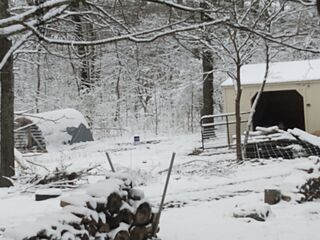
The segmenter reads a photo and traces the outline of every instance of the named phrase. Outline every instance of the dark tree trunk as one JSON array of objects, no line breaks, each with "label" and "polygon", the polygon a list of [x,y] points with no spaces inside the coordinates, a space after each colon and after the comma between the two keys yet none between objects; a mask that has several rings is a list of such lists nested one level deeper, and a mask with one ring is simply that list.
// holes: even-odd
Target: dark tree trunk
[{"label": "dark tree trunk", "polygon": [[241,78],[240,71],[241,67],[238,63],[237,66],[237,70],[236,68],[237,74],[236,85],[236,94],[235,103],[236,131],[236,152],[238,162],[243,160],[242,150],[241,137],[241,120],[240,103],[242,91],[241,86]]},{"label": "dark tree trunk", "polygon": [[207,51],[203,53],[202,63],[203,69],[203,103],[202,116],[205,115],[212,115],[213,113],[213,60],[212,53],[208,51]]},{"label": "dark tree trunk", "polygon": [[[80,83],[80,89],[85,91],[83,92],[87,92],[94,88],[95,81],[99,76],[99,72],[95,72],[95,46],[91,46],[79,45],[77,47],[77,51],[80,58],[80,65],[79,69],[81,82]],[[86,40],[90,41],[95,39],[93,32],[93,28],[92,24],[82,20],[80,15],[73,15],[73,19],[76,24],[76,30],[77,40]],[[74,8],[81,8],[78,3],[74,3]]]},{"label": "dark tree trunk", "polygon": [[[0,187],[6,187],[9,185],[7,180],[1,177],[3,176],[10,177],[14,175],[14,137],[13,133],[14,113],[14,105],[13,72],[13,61],[11,56],[1,71],[0,72],[1,88],[1,154],[0,182]],[[12,44],[10,40],[4,37],[0,37],[0,62],[10,48],[11,48]],[[0,0],[0,19],[3,19],[9,17],[8,8],[8,0]]]},{"label": "dark tree trunk", "polygon": [[[201,114],[202,116],[207,115],[212,115],[213,113],[213,56],[211,51],[207,49],[206,48],[203,52],[202,56],[203,78],[203,108]],[[206,9],[210,8],[209,7],[206,2],[200,2],[200,7]],[[208,20],[202,12],[201,17],[201,21],[203,22],[208,21]],[[209,118],[206,123],[213,122],[213,119]]]}]

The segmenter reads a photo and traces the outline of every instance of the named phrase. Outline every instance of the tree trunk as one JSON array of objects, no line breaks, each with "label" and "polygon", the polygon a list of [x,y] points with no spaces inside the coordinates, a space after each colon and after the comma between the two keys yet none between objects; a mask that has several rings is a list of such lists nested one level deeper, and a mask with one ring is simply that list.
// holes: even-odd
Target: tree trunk
[{"label": "tree trunk", "polygon": [[39,46],[38,52],[39,50],[37,61],[36,71],[37,73],[37,81],[36,98],[36,113],[39,113],[40,111],[39,106],[39,102],[41,86],[41,74],[40,70],[41,66],[40,62],[41,60],[41,52],[40,54],[41,50]]},{"label": "tree trunk", "polygon": [[242,152],[241,135],[241,114],[240,103],[242,91],[241,86],[241,80],[240,71],[241,67],[238,63],[237,66],[237,70],[236,68],[237,73],[237,77],[236,82],[237,86],[236,87],[235,109],[236,125],[236,152],[238,162],[243,160]]},{"label": "tree trunk", "polygon": [[[202,55],[203,80],[203,108],[201,114],[201,116],[208,115],[213,115],[213,62],[213,56],[211,51],[207,49],[205,49]],[[206,2],[202,1],[200,3],[200,7],[206,9],[210,8],[209,7]],[[204,22],[209,20],[204,16],[202,12],[201,17],[201,21]],[[208,123],[213,122],[213,119],[209,118],[206,122],[203,123]]]},{"label": "tree trunk", "polygon": [[[11,56],[0,72],[1,88],[1,150],[1,157],[0,180],[0,186],[7,187],[8,183],[2,176],[10,177],[15,174],[14,169],[14,137],[13,133],[14,113],[14,105],[13,72],[13,60]],[[4,37],[0,37],[0,62],[10,48],[11,48],[12,44],[10,40]],[[0,0],[0,19],[3,19],[9,17],[8,8],[8,0]]]},{"label": "tree trunk", "polygon": [[[95,85],[95,79],[99,77],[99,73],[95,72],[95,46],[90,46],[78,45],[77,48],[77,52],[79,56],[80,64],[79,70],[81,82],[80,83],[80,89],[85,93],[89,92]],[[88,40],[90,41],[96,39],[92,31],[93,27],[91,23],[84,21],[81,19],[80,15],[73,15],[73,19],[76,24],[76,28],[77,40]],[[81,4],[75,2],[73,7],[77,9],[81,8]]]},{"label": "tree trunk", "polygon": [[203,103],[202,116],[207,115],[212,115],[213,113],[213,64],[213,60],[212,53],[208,51],[207,51],[203,53],[202,65],[203,67]]}]

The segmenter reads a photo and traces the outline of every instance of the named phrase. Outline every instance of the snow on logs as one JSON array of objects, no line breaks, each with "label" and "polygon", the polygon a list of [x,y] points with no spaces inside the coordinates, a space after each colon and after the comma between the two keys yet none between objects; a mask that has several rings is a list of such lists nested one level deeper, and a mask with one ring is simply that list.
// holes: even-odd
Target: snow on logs
[{"label": "snow on logs", "polygon": [[108,179],[89,186],[85,194],[81,194],[73,195],[61,198],[60,205],[64,214],[68,214],[73,216],[72,221],[61,220],[42,229],[35,234],[24,238],[25,240],[42,239],[56,239],[85,240],[89,239],[120,240],[140,240],[151,239],[152,235],[153,223],[156,213],[152,211],[152,207],[148,202],[144,200],[144,195],[142,191],[133,188],[124,181],[117,179]]}]

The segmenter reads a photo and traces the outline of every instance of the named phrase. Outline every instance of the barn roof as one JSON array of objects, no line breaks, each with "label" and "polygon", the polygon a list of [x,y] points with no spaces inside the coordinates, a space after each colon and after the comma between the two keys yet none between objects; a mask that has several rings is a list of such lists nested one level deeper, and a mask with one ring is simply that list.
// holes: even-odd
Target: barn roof
[{"label": "barn roof", "polygon": [[[320,59],[316,59],[314,60],[293,61],[287,62],[280,62],[270,63],[268,76],[267,83],[281,83],[288,82],[305,81],[309,81],[320,80]],[[266,63],[260,64],[254,64],[244,65],[241,69],[241,79],[242,85],[248,85],[261,84],[264,78],[266,66]],[[231,78],[229,78],[221,84],[223,86],[232,86],[233,82]]]}]

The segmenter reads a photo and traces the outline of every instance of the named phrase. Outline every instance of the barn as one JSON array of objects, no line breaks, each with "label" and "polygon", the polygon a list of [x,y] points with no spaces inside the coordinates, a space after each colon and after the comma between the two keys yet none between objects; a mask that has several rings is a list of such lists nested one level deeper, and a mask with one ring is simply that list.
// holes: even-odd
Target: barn
[{"label": "barn", "polygon": [[87,122],[82,113],[74,109],[61,109],[57,110],[35,114],[21,114],[16,117],[14,134],[15,138],[15,148],[22,152],[28,152],[35,151],[39,152],[54,151],[61,149],[64,145],[81,142],[92,141],[93,137]]},{"label": "barn", "polygon": [[[258,126],[267,127],[276,125],[285,130],[294,128],[298,128],[314,134],[320,134],[320,60],[311,60],[270,63],[266,85],[257,106],[253,121],[253,129]],[[248,118],[248,113],[264,79],[266,64],[250,64],[242,67],[241,71],[242,93],[240,106],[243,120],[242,127],[242,132],[246,130],[245,123]],[[229,78],[221,84],[224,96],[224,111],[227,113],[235,113],[235,90],[232,79]],[[230,128],[230,135],[235,135],[235,127],[233,124]],[[229,119],[230,122],[234,122],[234,119]]]}]

